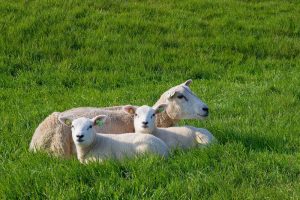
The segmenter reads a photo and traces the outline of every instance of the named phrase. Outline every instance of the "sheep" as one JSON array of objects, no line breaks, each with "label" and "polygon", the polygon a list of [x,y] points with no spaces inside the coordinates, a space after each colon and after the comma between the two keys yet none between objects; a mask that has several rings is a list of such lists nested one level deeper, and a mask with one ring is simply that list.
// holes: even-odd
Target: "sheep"
[{"label": "sheep", "polygon": [[[71,130],[72,128],[72,137],[76,147],[78,160],[82,163],[87,163],[91,161],[97,161],[101,162],[104,160],[112,158],[112,159],[121,160],[127,157],[132,157],[136,156],[140,154],[151,153],[156,154],[163,157],[167,157],[168,153],[168,148],[164,142],[158,138],[151,135],[138,135],[133,133],[117,134],[104,134],[96,133],[95,126],[101,126],[104,122],[107,116],[103,115],[99,115],[91,119],[84,117],[79,118],[72,121]],[[65,121],[66,125],[69,122]]]},{"label": "sheep", "polygon": [[37,150],[41,150],[43,149],[48,151],[46,152],[53,152],[54,154],[55,155],[60,156],[64,156],[68,157],[69,156],[65,153],[74,151],[74,146],[70,141],[72,140],[71,135],[72,134],[60,134],[63,133],[68,133],[69,129],[70,128],[66,126],[59,122],[58,119],[60,113],[58,112],[54,112],[46,118],[43,123],[40,124],[37,128],[34,135],[33,136],[30,145],[30,150],[34,151],[35,153]]},{"label": "sheep", "polygon": [[155,125],[155,117],[158,113],[162,112],[168,107],[165,103],[153,108],[145,105],[138,108],[129,105],[123,107],[124,111],[131,113],[135,113],[134,116],[134,127],[136,133],[147,134],[151,134],[159,138],[165,142],[170,149],[179,148],[185,149],[198,146],[206,146],[210,144],[215,140],[212,134],[208,130],[201,128],[197,128],[190,126],[175,127],[163,128],[157,128]]},{"label": "sheep", "polygon": [[[76,155],[75,147],[70,135],[71,135],[71,129],[61,123],[65,119],[75,119],[81,117],[86,117],[91,118],[102,114],[108,116],[104,126],[95,128],[97,132],[106,133],[112,133],[116,134],[119,133],[134,132],[133,116],[132,113],[127,113],[122,110],[122,106],[116,106],[114,107],[102,108],[84,107],[76,108],[60,113],[54,112],[42,122],[35,131],[30,144],[30,150],[35,152],[39,150],[45,151],[51,154],[62,157],[69,158],[73,155]],[[161,95],[160,99],[156,102],[155,106],[164,103],[168,104],[167,108],[156,116],[156,123],[157,127],[167,127],[174,126],[180,119],[205,119],[209,113],[208,106],[204,103],[193,93],[189,87],[193,80],[188,80],[183,83],[171,88]]]},{"label": "sheep", "polygon": [[[34,134],[31,141],[30,146],[30,150],[34,152],[41,150],[47,152],[56,156],[65,158],[69,158],[73,155],[76,155],[76,151],[74,143],[71,136],[71,128],[63,121],[67,120],[71,121],[76,118],[78,112],[74,112],[74,116],[70,117],[59,118],[60,112],[54,112],[44,120],[44,122],[39,125]],[[105,121],[105,126],[101,127],[97,126],[95,128],[98,133],[103,131],[107,133],[106,129],[114,133],[123,132],[133,132],[134,128],[131,122],[132,115],[127,113],[113,110],[107,110],[87,108],[83,110],[78,110],[82,116],[86,117],[91,118],[95,116],[103,114],[107,116],[107,118]],[[115,126],[116,123],[120,126]],[[80,116],[78,113],[78,119]]]}]

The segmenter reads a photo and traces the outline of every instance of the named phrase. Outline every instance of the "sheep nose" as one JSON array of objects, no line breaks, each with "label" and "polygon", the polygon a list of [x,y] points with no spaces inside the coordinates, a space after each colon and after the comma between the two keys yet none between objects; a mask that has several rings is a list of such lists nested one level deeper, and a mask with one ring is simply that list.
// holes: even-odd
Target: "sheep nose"
[{"label": "sheep nose", "polygon": [[206,112],[209,112],[209,108],[207,107],[203,107],[202,110]]},{"label": "sheep nose", "polygon": [[142,124],[147,125],[149,123],[144,121],[143,120]]},{"label": "sheep nose", "polygon": [[80,139],[84,137],[84,135],[76,135],[76,137]]}]

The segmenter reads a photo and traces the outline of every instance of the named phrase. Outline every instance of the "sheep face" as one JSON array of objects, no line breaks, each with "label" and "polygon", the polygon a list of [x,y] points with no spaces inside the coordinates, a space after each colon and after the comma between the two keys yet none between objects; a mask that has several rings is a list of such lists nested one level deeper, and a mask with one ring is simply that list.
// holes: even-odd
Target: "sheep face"
[{"label": "sheep face", "polygon": [[189,87],[190,83],[191,85],[192,80],[189,80],[184,83],[174,87],[169,90],[165,93],[167,101],[168,106],[166,110],[167,114],[173,119],[203,119],[207,117],[209,113],[208,110],[208,106],[203,102],[193,93]]},{"label": "sheep face", "polygon": [[162,104],[157,107],[153,108],[149,106],[142,106],[136,109],[135,107],[131,106],[125,106],[124,109],[126,112],[134,114],[134,124],[135,132],[142,133],[149,133],[151,134],[154,130],[156,126],[155,125],[155,116],[156,114],[164,111],[167,106],[166,104]]},{"label": "sheep face", "polygon": [[95,126],[99,125],[99,123],[103,123],[106,117],[107,116],[101,115],[99,115],[92,119],[90,119],[83,117],[73,120],[72,123],[71,127],[72,133],[72,137],[75,144],[82,147],[86,147],[92,144],[94,140],[95,136],[95,129],[94,131]]}]

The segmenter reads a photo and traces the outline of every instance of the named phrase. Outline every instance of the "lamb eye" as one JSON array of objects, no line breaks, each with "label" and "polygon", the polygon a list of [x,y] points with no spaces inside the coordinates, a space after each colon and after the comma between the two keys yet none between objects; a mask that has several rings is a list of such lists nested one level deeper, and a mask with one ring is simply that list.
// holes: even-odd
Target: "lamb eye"
[{"label": "lamb eye", "polygon": [[88,128],[88,129],[92,128],[92,126],[91,124]]},{"label": "lamb eye", "polygon": [[155,116],[155,112],[152,116],[153,118]]},{"label": "lamb eye", "polygon": [[74,128],[73,124],[71,127],[72,128]]},{"label": "lamb eye", "polygon": [[134,114],[135,117],[137,117],[137,114]]}]

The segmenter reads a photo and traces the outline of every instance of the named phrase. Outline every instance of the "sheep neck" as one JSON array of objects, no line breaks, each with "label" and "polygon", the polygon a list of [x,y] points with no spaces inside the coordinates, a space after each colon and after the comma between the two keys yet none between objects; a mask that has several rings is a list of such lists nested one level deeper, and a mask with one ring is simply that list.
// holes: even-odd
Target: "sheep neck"
[{"label": "sheep neck", "polygon": [[96,138],[96,134],[94,134],[93,142],[88,146],[84,147],[77,146],[76,148],[78,148],[78,159],[81,160],[85,159],[85,158],[94,147],[96,144],[97,143]]},{"label": "sheep neck", "polygon": [[[168,111],[164,111],[164,112],[158,114],[156,118],[156,126],[159,127],[170,127],[176,125],[179,120],[178,119],[174,119],[170,117],[170,115],[166,112]],[[169,90],[164,93],[163,93],[159,99],[154,105],[153,107],[155,107],[163,103],[169,104],[168,103],[168,96]]]},{"label": "sheep neck", "polygon": [[159,132],[159,128],[158,127],[154,127],[153,131],[149,134],[151,134],[155,136],[157,136]]},{"label": "sheep neck", "polygon": [[177,119],[172,119],[168,114],[166,111],[163,112],[157,115],[156,119],[156,123],[157,127],[170,127],[176,125],[179,120]]}]

